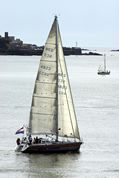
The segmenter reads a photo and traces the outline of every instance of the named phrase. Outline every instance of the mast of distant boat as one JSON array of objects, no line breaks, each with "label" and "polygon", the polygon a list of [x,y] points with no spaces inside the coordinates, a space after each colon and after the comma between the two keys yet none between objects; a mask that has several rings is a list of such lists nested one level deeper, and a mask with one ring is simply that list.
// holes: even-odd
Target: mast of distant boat
[{"label": "mast of distant boat", "polygon": [[106,54],[104,54],[104,70],[106,73]]}]

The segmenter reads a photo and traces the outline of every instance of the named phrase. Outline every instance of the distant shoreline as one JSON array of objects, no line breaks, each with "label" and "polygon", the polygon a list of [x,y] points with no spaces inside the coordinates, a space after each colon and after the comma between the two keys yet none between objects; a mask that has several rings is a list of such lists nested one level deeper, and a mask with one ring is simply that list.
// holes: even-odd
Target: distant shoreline
[{"label": "distant shoreline", "polygon": [[[0,55],[14,55],[25,56],[29,56],[36,55],[41,56],[43,52],[43,48],[42,48],[38,50],[33,50],[29,49],[25,50],[21,49],[7,50],[3,49],[1,50],[0,48]],[[95,52],[90,52],[90,50],[87,54],[86,52],[84,53],[83,54],[81,48],[77,48],[71,47],[73,48],[68,48],[64,47],[63,49],[64,53],[65,56],[74,55],[99,55],[97,56],[101,55],[102,55],[102,54]]]},{"label": "distant shoreline", "polygon": [[[5,32],[4,36],[3,38],[0,34],[0,55],[11,55],[28,56],[37,55],[41,56],[43,52],[44,46],[38,46],[34,44],[30,44],[24,43],[21,39],[17,38],[14,37],[16,36],[9,36],[8,32]],[[63,51],[65,56],[74,55],[94,55],[98,56],[102,55],[102,53],[96,50],[92,50],[88,48],[74,47],[63,47]],[[110,48],[110,51],[118,52],[119,50],[119,49],[111,50]]]},{"label": "distant shoreline", "polygon": [[119,52],[119,49],[115,49],[117,50],[110,50],[113,52]]}]

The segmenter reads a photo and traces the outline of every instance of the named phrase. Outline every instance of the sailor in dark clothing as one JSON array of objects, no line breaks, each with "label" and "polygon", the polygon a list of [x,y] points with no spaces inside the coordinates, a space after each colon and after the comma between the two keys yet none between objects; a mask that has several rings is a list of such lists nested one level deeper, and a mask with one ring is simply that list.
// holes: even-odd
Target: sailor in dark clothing
[{"label": "sailor in dark clothing", "polygon": [[28,139],[29,141],[30,146],[32,143],[32,139],[31,135],[29,135]]},{"label": "sailor in dark clothing", "polygon": [[36,142],[37,144],[38,142],[38,138],[37,136],[35,140]]},{"label": "sailor in dark clothing", "polygon": [[19,144],[20,146],[20,138],[17,138],[16,142],[18,146]]}]

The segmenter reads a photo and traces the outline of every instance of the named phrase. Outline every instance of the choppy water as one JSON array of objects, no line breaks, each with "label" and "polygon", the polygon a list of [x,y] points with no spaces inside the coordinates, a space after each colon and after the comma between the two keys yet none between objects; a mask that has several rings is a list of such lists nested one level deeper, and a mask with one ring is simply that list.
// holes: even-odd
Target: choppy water
[{"label": "choppy water", "polygon": [[28,121],[30,106],[32,91],[40,57],[34,56],[30,57],[10,56],[0,56],[0,178],[23,178],[90,178],[119,178],[119,53],[108,53],[107,58],[107,68],[111,70],[110,76],[98,76],[97,73],[98,66],[103,62],[103,57],[99,56],[74,56],[66,57],[66,60],[73,93],[78,122],[81,136],[83,138],[84,144],[82,145],[80,154],[73,154],[33,155],[16,153],[14,150],[16,145],[15,140],[16,140],[15,131]]}]

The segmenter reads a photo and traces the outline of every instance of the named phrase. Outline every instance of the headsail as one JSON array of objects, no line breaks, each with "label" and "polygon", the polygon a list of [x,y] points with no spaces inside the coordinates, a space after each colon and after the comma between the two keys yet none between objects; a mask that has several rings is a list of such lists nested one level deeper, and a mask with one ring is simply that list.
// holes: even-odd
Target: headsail
[{"label": "headsail", "polygon": [[45,45],[43,54],[41,58],[40,65],[38,71],[37,77],[35,82],[35,86],[33,96],[31,109],[30,116],[29,126],[30,128],[30,134],[50,134],[57,135],[63,137],[67,137],[76,138],[80,139],[77,122],[71,92],[68,76],[64,57],[62,46],[61,38],[58,23],[57,18],[56,16],[54,21],[47,40]]}]

